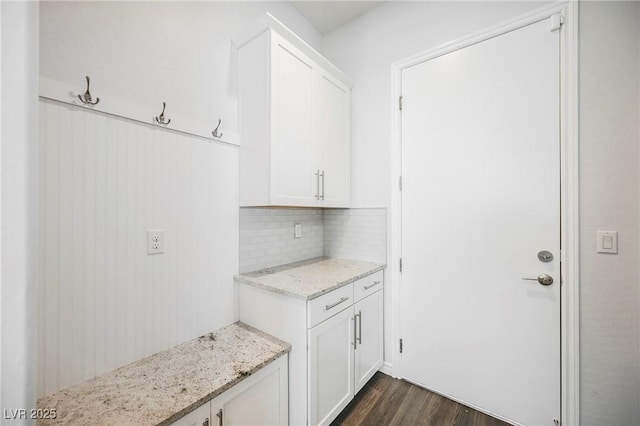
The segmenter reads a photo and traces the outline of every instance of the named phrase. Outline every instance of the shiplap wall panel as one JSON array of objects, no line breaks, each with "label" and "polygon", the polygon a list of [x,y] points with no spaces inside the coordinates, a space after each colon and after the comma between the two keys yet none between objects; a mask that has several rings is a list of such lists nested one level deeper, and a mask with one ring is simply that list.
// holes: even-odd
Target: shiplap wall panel
[{"label": "shiplap wall panel", "polygon": [[[59,290],[57,295],[58,301],[59,342],[58,346],[59,368],[59,383],[68,384],[73,382],[72,371],[73,333],[74,329],[72,321],[72,296],[73,292],[71,270],[72,249],[71,244],[73,235],[71,204],[71,193],[73,180],[72,167],[72,150],[70,128],[70,116],[57,109],[50,119],[57,123],[56,129],[59,147],[58,159],[59,175],[59,196],[58,203],[50,207],[59,211],[58,233],[58,244],[57,248],[59,252],[58,279]],[[50,206],[45,206],[46,210]]]},{"label": "shiplap wall panel", "polygon": [[[238,155],[237,148],[42,99],[40,105],[42,237],[40,366],[39,395],[45,395],[224,326],[233,320],[233,275],[238,271]],[[152,256],[146,255],[148,229],[165,229],[166,253]]]}]

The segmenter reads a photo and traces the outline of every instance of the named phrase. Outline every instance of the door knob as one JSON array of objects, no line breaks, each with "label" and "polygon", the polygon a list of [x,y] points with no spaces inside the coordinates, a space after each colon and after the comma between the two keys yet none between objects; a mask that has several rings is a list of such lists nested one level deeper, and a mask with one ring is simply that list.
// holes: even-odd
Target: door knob
[{"label": "door knob", "polygon": [[539,284],[546,286],[553,284],[554,280],[552,279],[554,278],[547,274],[542,274],[535,278],[521,278],[524,280],[538,281]]}]

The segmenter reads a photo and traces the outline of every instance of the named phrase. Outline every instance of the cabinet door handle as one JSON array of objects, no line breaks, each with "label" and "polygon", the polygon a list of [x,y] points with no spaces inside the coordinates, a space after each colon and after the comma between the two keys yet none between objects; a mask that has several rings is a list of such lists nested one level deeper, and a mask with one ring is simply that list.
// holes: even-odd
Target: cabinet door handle
[{"label": "cabinet door handle", "polygon": [[320,199],[320,170],[318,169],[315,174],[316,178],[316,193],[315,197],[317,201],[318,200]]},{"label": "cabinet door handle", "polygon": [[362,335],[362,314],[360,310],[356,316],[358,317],[358,333],[357,341],[361,346],[362,344],[362,339],[361,341]]},{"label": "cabinet door handle", "polygon": [[219,426],[223,426],[223,412],[222,408],[220,408],[216,415],[219,419]]},{"label": "cabinet door handle", "polygon": [[326,199],[325,198],[325,172],[323,169],[320,175],[320,176],[322,179],[322,190],[320,198],[322,200]]},{"label": "cabinet door handle", "polygon": [[340,300],[331,304],[329,304],[325,306],[325,310],[329,310],[338,305],[348,300],[350,300],[346,297],[342,297]]},{"label": "cabinet door handle", "polygon": [[375,286],[380,284],[382,282],[380,281],[376,281],[372,284],[367,286],[364,286],[364,290],[367,290]]},{"label": "cabinet door handle", "polygon": [[352,318],[353,322],[353,342],[354,350],[358,349],[357,348],[357,343],[356,330],[357,326],[356,321],[357,315]]}]

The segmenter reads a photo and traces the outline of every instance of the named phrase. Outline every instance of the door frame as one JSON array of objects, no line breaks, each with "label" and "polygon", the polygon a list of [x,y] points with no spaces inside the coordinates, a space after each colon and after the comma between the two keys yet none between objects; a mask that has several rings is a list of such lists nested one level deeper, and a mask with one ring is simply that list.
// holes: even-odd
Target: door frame
[{"label": "door frame", "polygon": [[561,249],[561,313],[561,340],[560,344],[561,362],[560,384],[561,406],[561,425],[579,425],[580,382],[579,371],[579,173],[578,150],[579,146],[578,13],[579,1],[567,1],[537,9],[497,25],[399,61],[392,64],[391,111],[391,178],[390,239],[389,266],[386,272],[392,284],[391,289],[391,329],[387,341],[392,343],[392,359],[386,361],[382,370],[395,377],[403,378],[402,357],[397,346],[402,335],[401,323],[402,282],[399,264],[401,257],[401,188],[400,184],[402,155],[401,112],[399,108],[399,99],[401,95],[402,70],[426,61],[548,18],[560,12],[564,20],[560,34],[560,111]]}]

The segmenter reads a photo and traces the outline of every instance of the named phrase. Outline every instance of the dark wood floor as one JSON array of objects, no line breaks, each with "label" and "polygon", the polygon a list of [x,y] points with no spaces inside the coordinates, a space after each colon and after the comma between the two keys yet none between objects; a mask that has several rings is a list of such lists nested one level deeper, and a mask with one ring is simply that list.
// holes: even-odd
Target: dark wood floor
[{"label": "dark wood floor", "polygon": [[508,426],[509,424],[402,380],[392,378],[382,373],[378,372],[358,394],[332,424],[332,426],[343,425],[386,425],[473,426]]}]

